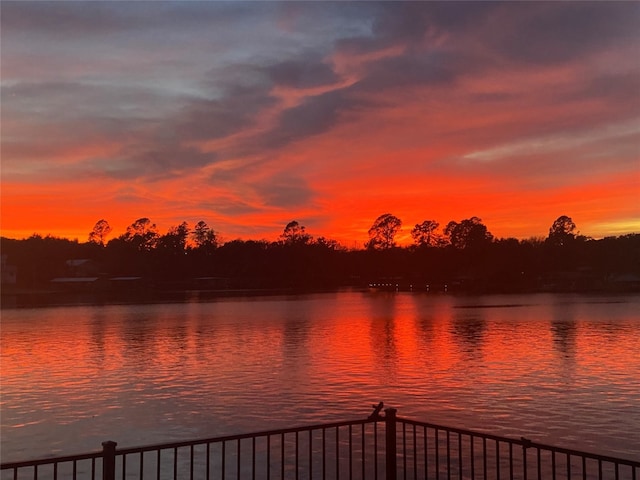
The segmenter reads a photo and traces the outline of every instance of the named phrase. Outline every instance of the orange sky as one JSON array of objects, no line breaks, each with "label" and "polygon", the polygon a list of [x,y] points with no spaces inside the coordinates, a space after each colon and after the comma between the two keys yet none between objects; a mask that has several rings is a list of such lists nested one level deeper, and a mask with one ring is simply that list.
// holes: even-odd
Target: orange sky
[{"label": "orange sky", "polygon": [[2,2],[1,235],[21,239],[36,232],[85,240],[96,221],[105,218],[118,236],[139,217],[150,217],[162,233],[181,222],[205,221],[224,239],[276,239],[290,220],[298,220],[313,236],[335,238],[350,247],[363,245],[375,217],[388,212],[403,220],[402,241],[414,225],[428,219],[445,224],[478,215],[496,237],[545,236],[556,217],[569,214],[582,234],[594,237],[640,233],[640,3],[571,2],[251,3],[239,2]]}]

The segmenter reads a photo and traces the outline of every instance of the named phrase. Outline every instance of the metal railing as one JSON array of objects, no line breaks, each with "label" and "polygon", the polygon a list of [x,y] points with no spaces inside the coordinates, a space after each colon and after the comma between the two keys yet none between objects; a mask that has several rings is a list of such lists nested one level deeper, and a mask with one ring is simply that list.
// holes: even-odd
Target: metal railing
[{"label": "metal railing", "polygon": [[640,480],[640,462],[534,442],[525,438],[515,439],[402,418],[396,418],[396,440],[399,450],[397,457],[401,463],[396,469],[398,473],[393,479],[507,479],[538,480],[581,479],[588,480],[595,479]]},{"label": "metal railing", "polygon": [[514,439],[396,417],[396,409],[387,409],[381,414],[383,407],[381,402],[367,419],[363,419],[252,433],[120,449],[111,441],[104,442],[102,451],[88,454],[0,464],[3,480],[42,479],[81,480],[150,479],[161,480],[294,479],[299,480],[328,479],[371,480],[446,479],[518,479],[527,480],[586,479],[640,480],[640,462],[594,454],[536,443],[524,438]]}]

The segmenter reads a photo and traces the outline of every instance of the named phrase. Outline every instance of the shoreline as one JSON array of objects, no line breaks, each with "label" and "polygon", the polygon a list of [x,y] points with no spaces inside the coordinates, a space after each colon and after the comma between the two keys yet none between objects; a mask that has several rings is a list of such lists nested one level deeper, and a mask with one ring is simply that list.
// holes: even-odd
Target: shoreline
[{"label": "shoreline", "polygon": [[511,291],[492,289],[481,291],[457,288],[429,290],[400,286],[345,286],[330,288],[284,287],[264,288],[189,289],[148,289],[125,291],[76,291],[48,289],[3,289],[0,293],[0,310],[76,306],[89,306],[174,303],[204,302],[227,298],[322,294],[327,293],[355,292],[379,294],[388,294],[401,293],[432,296],[461,296],[560,294],[570,294],[590,296],[605,295],[640,295],[640,291],[633,289],[610,288],[606,289],[538,289]]}]

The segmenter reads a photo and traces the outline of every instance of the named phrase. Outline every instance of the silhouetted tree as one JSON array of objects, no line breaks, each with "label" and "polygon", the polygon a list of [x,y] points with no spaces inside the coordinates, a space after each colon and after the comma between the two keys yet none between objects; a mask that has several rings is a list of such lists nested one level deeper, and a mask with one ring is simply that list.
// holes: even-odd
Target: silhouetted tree
[{"label": "silhouetted tree", "polygon": [[338,241],[333,239],[329,239],[325,237],[317,237],[315,244],[325,249],[333,251],[342,251],[346,250]]},{"label": "silhouetted tree", "polygon": [[189,228],[187,222],[182,222],[181,224],[171,227],[167,233],[157,239],[157,248],[166,251],[174,253],[183,253],[186,248],[189,235]]},{"label": "silhouetted tree", "polygon": [[155,224],[152,224],[149,218],[144,217],[137,220],[129,226],[128,226],[125,234],[120,238],[133,245],[140,251],[149,251],[155,248],[159,235]]},{"label": "silhouetted tree", "polygon": [[203,221],[199,221],[195,226],[191,234],[193,242],[198,249],[212,250],[216,248],[218,243],[217,237],[214,231]]},{"label": "silhouetted tree", "polygon": [[283,243],[287,245],[304,245],[309,244],[312,240],[312,236],[305,232],[305,227],[300,225],[297,221],[290,221],[286,226],[280,238]]},{"label": "silhouetted tree", "polygon": [[94,224],[93,230],[89,234],[88,238],[89,242],[95,243],[101,246],[106,246],[106,239],[108,235],[112,230],[111,226],[109,224],[106,220],[102,219]]},{"label": "silhouetted tree", "polygon": [[486,226],[482,223],[480,218],[474,216],[469,219],[462,220],[460,223],[454,221],[450,221],[445,228],[444,232],[449,238],[451,245],[458,249],[474,248],[489,244],[493,239],[493,235],[488,231]]},{"label": "silhouetted tree", "polygon": [[402,223],[399,218],[389,213],[385,213],[377,218],[370,229],[368,230],[369,240],[366,244],[366,248],[373,250],[388,249],[395,246],[395,237],[401,227]]},{"label": "silhouetted tree", "polygon": [[538,248],[545,243],[545,237],[541,236],[533,236],[528,238],[521,241],[522,244],[525,244],[530,246],[533,248]]},{"label": "silhouetted tree", "polygon": [[547,238],[547,242],[552,245],[562,246],[572,241],[576,238],[575,229],[576,231],[576,226],[572,219],[566,215],[562,215],[555,220],[549,230],[549,234]]},{"label": "silhouetted tree", "polygon": [[217,268],[216,274],[230,278],[232,283],[238,285],[245,287],[259,288],[267,285],[267,280],[272,272],[269,263],[269,253],[270,243],[264,240],[256,241],[251,240],[245,241],[238,239],[226,242],[217,249],[215,256]]},{"label": "silhouetted tree", "polygon": [[420,224],[416,224],[412,230],[411,235],[416,245],[421,246],[438,246],[442,243],[442,237],[435,232],[439,228],[439,223],[433,220],[426,220]]}]

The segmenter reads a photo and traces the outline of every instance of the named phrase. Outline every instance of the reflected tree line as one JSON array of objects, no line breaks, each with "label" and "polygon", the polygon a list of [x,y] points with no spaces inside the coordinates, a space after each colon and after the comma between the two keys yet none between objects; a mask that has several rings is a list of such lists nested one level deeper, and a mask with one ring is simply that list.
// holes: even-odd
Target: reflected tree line
[{"label": "reflected tree line", "polygon": [[443,228],[435,220],[426,220],[411,229],[412,246],[397,246],[396,239],[402,227],[402,220],[389,213],[378,216],[368,231],[368,241],[359,249],[349,249],[334,240],[324,237],[315,238],[297,221],[288,222],[278,240],[236,240],[221,242],[219,235],[203,220],[191,227],[186,221],[172,227],[163,235],[149,218],[136,219],[119,237],[108,239],[112,229],[106,220],[100,219],[89,234],[87,243],[35,234],[23,240],[1,238],[3,263],[15,267],[18,288],[40,288],[61,277],[138,278],[157,288],[195,289],[269,289],[273,288],[328,289],[349,286],[438,291],[490,292],[640,290],[640,233],[596,240],[579,234],[571,218],[564,215],[553,221],[547,236],[520,240],[513,238],[495,238],[478,217],[449,222]]}]

